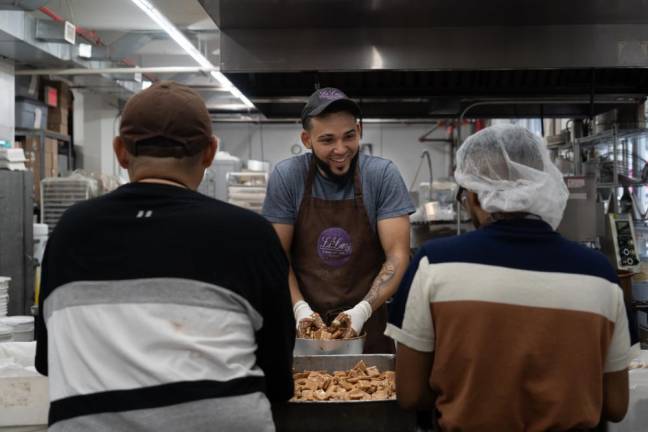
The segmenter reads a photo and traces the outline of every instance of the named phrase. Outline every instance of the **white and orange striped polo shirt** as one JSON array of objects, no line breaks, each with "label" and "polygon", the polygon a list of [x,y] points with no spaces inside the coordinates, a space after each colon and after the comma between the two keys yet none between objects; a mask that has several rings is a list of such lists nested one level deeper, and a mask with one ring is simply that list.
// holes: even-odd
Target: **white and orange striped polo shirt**
[{"label": "white and orange striped polo shirt", "polygon": [[542,221],[525,219],[496,222],[466,235],[429,242],[419,251],[403,281],[391,308],[386,334],[402,344],[421,352],[435,352],[429,383],[437,396],[436,402],[441,429],[455,431],[529,431],[565,430],[593,427],[598,423],[601,414],[603,373],[626,369],[630,359],[630,338],[622,291],[617,284],[616,273],[603,255],[563,238]]}]

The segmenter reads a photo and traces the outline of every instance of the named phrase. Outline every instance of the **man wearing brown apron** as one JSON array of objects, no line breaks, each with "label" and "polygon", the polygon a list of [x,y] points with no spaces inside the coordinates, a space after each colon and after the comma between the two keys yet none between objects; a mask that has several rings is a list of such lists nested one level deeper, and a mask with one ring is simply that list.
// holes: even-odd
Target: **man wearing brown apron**
[{"label": "man wearing brown apron", "polygon": [[335,320],[350,327],[350,334],[367,334],[365,353],[394,352],[394,343],[384,336],[387,314],[385,303],[396,291],[409,261],[409,215],[414,209],[402,178],[393,163],[381,158],[360,154],[361,112],[357,104],[338,89],[324,87],[312,94],[302,112],[302,142],[312,153],[294,157],[278,163],[270,179],[263,213],[272,223],[291,261],[290,288],[298,330],[322,320],[329,325]]}]

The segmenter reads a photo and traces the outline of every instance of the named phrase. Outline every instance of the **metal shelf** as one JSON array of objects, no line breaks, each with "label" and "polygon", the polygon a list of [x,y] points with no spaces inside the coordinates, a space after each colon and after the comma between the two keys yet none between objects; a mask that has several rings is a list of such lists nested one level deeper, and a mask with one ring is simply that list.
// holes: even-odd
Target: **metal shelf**
[{"label": "metal shelf", "polygon": [[547,147],[550,150],[556,150],[569,149],[573,148],[573,144],[571,143],[561,143],[559,144],[548,144]]},{"label": "metal shelf", "polygon": [[68,143],[71,139],[69,135],[65,135],[52,131],[46,130],[45,132],[45,136],[49,138],[51,138]]},{"label": "metal shelf", "polygon": [[[73,167],[73,149],[71,137],[68,135],[64,135],[57,132],[44,129],[37,129],[15,128],[14,136],[39,137],[39,150],[41,154],[45,154],[45,138],[56,139],[58,143],[57,152],[60,152],[61,148],[66,153],[61,153],[67,155],[67,168],[71,171]],[[45,160],[41,156],[39,170],[41,179],[45,178]]]},{"label": "metal shelf", "polygon": [[607,144],[611,146],[612,142],[601,142],[607,140],[611,140],[615,138],[620,139],[625,139],[636,136],[643,135],[648,135],[648,128],[632,128],[628,129],[623,129],[609,130],[593,135],[574,139],[574,144],[578,144],[582,146],[591,146]]},{"label": "metal shelf", "polygon": [[602,189],[617,188],[622,186],[618,183],[600,183],[595,186],[599,189]]},{"label": "metal shelf", "polygon": [[15,128],[15,135],[24,136],[38,136],[43,135],[46,137],[66,142],[70,142],[71,138],[69,135],[64,135],[54,131],[39,129],[33,129]]},{"label": "metal shelf", "polygon": [[574,139],[574,143],[580,145],[598,145],[597,141],[600,141],[613,138],[614,136],[614,130],[609,130],[601,133],[589,136],[577,138]]}]

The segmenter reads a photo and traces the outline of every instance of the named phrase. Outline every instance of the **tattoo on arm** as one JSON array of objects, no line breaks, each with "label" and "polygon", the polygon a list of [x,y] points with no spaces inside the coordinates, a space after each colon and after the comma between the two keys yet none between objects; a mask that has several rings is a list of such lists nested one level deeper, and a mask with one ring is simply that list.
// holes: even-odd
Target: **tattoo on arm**
[{"label": "tattoo on arm", "polygon": [[379,273],[374,280],[370,289],[364,299],[368,302],[375,308],[380,306],[376,303],[384,290],[390,283],[393,279],[396,272],[397,263],[393,259],[387,258],[386,262],[383,265]]}]

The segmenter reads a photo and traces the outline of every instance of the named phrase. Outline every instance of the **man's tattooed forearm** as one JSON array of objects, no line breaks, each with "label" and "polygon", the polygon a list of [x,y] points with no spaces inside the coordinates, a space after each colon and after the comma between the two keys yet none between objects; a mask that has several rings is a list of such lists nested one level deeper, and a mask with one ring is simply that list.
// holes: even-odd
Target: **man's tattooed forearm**
[{"label": "man's tattooed forearm", "polygon": [[374,304],[378,299],[381,293],[390,282],[393,278],[396,273],[396,265],[393,261],[388,258],[386,262],[383,265],[379,273],[374,280],[370,289],[364,299],[368,302],[373,306],[379,306]]}]

